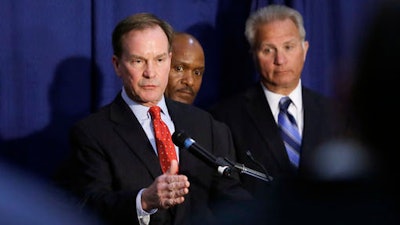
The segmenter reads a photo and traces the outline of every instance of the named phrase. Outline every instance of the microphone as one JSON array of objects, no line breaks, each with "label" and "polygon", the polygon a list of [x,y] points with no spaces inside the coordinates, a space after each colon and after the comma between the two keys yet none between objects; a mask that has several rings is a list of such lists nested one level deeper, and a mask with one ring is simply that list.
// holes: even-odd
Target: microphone
[{"label": "microphone", "polygon": [[172,135],[172,139],[174,144],[181,148],[188,150],[211,166],[213,167],[217,167],[218,171],[220,175],[230,176],[233,169],[237,170],[241,173],[247,174],[267,182],[271,182],[273,178],[270,176],[252,169],[248,168],[243,164],[239,164],[232,161],[225,157],[223,158],[215,156],[205,149],[198,144],[183,131],[177,131]]},{"label": "microphone", "polygon": [[215,156],[196,143],[195,141],[182,131],[177,131],[172,135],[172,139],[175,145],[184,149],[188,150],[196,156],[200,158],[210,166],[215,167],[217,167],[217,170],[220,175],[228,176],[232,175],[231,174],[232,169],[224,159]]}]

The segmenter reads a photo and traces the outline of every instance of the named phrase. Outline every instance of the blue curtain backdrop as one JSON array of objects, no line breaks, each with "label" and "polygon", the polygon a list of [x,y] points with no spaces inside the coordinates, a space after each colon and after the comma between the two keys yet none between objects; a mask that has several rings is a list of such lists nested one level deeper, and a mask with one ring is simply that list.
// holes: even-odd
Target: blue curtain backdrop
[{"label": "blue curtain backdrop", "polygon": [[310,47],[302,78],[305,85],[326,95],[333,95],[337,90],[337,82],[351,67],[358,44],[368,26],[368,22],[381,0],[295,0],[291,1],[243,0],[115,0],[83,0],[1,0],[0,6],[0,136],[2,157],[7,158],[40,175],[48,176],[65,156],[68,150],[67,132],[72,123],[111,101],[122,86],[114,72],[111,63],[112,50],[111,45],[111,31],[118,21],[131,14],[144,11],[153,13],[170,22],[176,30],[190,32],[198,38],[204,47],[206,56],[206,69],[201,90],[195,104],[206,109],[221,99],[238,92],[257,80],[244,35],[244,23],[250,12],[258,8],[272,3],[285,4],[296,8],[303,14]]}]

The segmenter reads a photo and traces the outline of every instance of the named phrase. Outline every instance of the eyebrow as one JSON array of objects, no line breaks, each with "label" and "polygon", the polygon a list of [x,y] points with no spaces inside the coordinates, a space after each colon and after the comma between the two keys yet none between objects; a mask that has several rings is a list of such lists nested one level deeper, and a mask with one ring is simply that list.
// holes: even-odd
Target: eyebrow
[{"label": "eyebrow", "polygon": [[164,53],[157,55],[156,58],[165,57],[169,54],[166,53]]},{"label": "eyebrow", "polygon": [[[175,65],[183,65],[184,67],[193,67],[192,64],[193,66],[193,63],[187,62],[185,62],[181,60],[176,60],[176,58],[173,62],[172,60],[172,64]],[[206,67],[204,66],[196,66],[198,65],[194,66],[194,70],[195,69],[203,69]]]},{"label": "eyebrow", "polygon": [[[287,41],[283,42],[283,44],[287,44],[292,43],[301,42],[301,39],[293,38]],[[277,45],[269,42],[262,42],[261,41],[260,46],[275,46]]]},{"label": "eyebrow", "polygon": [[[145,60],[147,59],[145,57],[134,54],[130,55],[129,54],[128,58],[137,58]],[[165,57],[169,54],[165,53],[161,53],[161,54],[155,56],[155,58],[158,58]]]}]

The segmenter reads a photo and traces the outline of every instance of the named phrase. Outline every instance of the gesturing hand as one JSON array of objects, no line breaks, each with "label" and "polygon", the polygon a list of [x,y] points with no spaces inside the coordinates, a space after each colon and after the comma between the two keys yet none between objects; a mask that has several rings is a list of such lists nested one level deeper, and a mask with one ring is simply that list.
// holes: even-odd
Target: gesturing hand
[{"label": "gesturing hand", "polygon": [[190,184],[186,176],[177,174],[178,170],[178,162],[175,160],[173,160],[169,169],[162,175],[156,178],[154,182],[147,188],[143,192],[141,201],[143,209],[147,211],[154,208],[162,209],[166,209],[179,204],[183,203],[185,199],[184,196],[189,193],[189,188]]}]

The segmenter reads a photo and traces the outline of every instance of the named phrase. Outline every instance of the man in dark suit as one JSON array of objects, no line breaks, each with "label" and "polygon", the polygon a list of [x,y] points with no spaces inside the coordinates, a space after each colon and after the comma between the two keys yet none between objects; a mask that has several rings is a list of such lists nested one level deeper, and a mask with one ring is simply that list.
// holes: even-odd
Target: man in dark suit
[{"label": "man in dark suit", "polygon": [[[339,122],[334,120],[333,102],[327,98],[303,86],[301,82],[301,75],[309,44],[305,39],[306,33],[303,24],[303,19],[299,12],[283,5],[271,5],[260,9],[252,14],[246,22],[245,34],[250,45],[256,68],[260,76],[260,82],[246,90],[246,91],[220,103],[210,110],[215,118],[227,124],[231,129],[237,153],[237,160],[248,166],[269,174],[275,179],[291,177],[298,174],[309,175],[309,169],[313,163],[313,151],[317,146],[335,135],[336,129],[332,126],[332,122],[339,124]],[[278,123],[279,100],[287,95],[292,102],[288,110],[293,116],[297,122],[299,134],[302,138],[299,156],[300,160],[297,166],[292,165],[283,141]],[[246,175],[243,179],[244,185],[253,192],[258,190],[265,183]]]},{"label": "man in dark suit", "polygon": [[213,119],[209,113],[193,106],[165,98],[163,94],[167,85],[171,61],[171,44],[173,29],[169,24],[151,14],[141,13],[123,19],[114,29],[112,39],[114,53],[112,60],[116,74],[122,79],[123,86],[122,90],[111,103],[78,123],[71,129],[71,157],[61,171],[58,180],[62,186],[76,195],[83,206],[88,206],[111,224],[218,224],[218,214],[227,212],[225,208],[237,201],[246,201],[250,199],[250,195],[240,187],[238,176],[220,176],[216,169],[209,166],[186,150],[175,147],[178,158],[170,163],[169,169],[163,173],[158,158],[154,131],[149,112],[150,107],[158,105],[161,109],[161,118],[166,124],[171,134],[182,129],[206,149],[216,156],[226,157],[234,157],[233,143],[229,129]]}]

